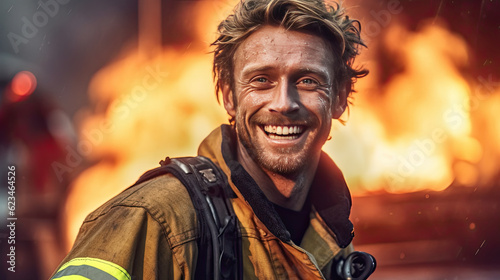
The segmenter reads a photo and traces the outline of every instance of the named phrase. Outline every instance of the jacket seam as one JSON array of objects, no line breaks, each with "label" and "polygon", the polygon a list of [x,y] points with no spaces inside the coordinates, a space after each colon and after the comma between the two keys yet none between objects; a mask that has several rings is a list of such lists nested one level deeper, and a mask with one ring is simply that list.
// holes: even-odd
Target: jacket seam
[{"label": "jacket seam", "polygon": [[[153,180],[149,180],[149,181],[142,183],[144,184],[137,185],[133,185],[125,189],[115,196],[114,195],[114,199],[115,199],[122,195],[129,190],[133,188],[135,188],[129,194],[125,195],[122,197],[113,202],[108,205],[104,204],[102,208],[103,209],[98,209],[87,216],[84,222],[91,221],[93,221],[106,214],[113,208],[117,206],[124,206],[128,207],[139,206],[141,205],[129,205],[124,202],[131,197],[134,194],[143,188],[151,184]],[[135,203],[134,199],[129,201],[134,201]],[[112,198],[111,201],[113,200]],[[109,200],[108,203],[110,202]]]},{"label": "jacket seam", "polygon": [[[101,217],[109,213],[112,209],[120,207],[131,208],[141,208],[159,224],[162,230],[162,234],[165,239],[169,245],[170,248],[173,249],[179,246],[195,240],[198,238],[196,229],[189,230],[181,232],[176,234],[171,234],[169,237],[168,231],[170,228],[165,220],[165,224],[160,221],[161,220],[157,215],[152,213],[151,209],[148,208],[147,205],[132,205],[123,203],[123,200],[121,200],[121,203],[114,204],[91,219],[86,219],[83,223],[89,223],[95,221]],[[170,239],[177,239],[176,237],[187,234],[193,232],[194,232],[193,236],[184,240],[180,241],[173,241]]]}]

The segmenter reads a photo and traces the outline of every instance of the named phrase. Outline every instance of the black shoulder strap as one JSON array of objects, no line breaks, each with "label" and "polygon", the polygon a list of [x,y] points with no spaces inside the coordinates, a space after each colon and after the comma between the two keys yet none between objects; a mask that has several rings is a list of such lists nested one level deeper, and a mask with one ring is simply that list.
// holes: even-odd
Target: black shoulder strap
[{"label": "black shoulder strap", "polygon": [[161,166],[151,170],[142,175],[134,185],[138,184],[164,174],[171,173],[181,181],[189,193],[197,214],[200,237],[198,241],[198,257],[195,275],[195,279],[242,279],[241,246],[237,217],[234,213],[230,199],[236,196],[229,186],[225,175],[210,159],[200,156],[196,157],[168,158],[160,162]]}]

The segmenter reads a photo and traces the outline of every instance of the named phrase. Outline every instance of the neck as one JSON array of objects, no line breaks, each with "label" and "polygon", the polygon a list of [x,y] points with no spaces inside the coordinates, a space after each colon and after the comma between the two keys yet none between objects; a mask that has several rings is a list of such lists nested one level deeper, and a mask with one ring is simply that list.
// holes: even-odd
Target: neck
[{"label": "neck", "polygon": [[245,148],[238,142],[237,156],[240,163],[256,182],[261,190],[270,201],[282,207],[296,211],[300,211],[302,208],[305,202],[313,180],[319,160],[319,156],[314,162],[314,164],[308,164],[306,168],[292,175],[286,174],[280,174],[261,168],[248,154]]}]

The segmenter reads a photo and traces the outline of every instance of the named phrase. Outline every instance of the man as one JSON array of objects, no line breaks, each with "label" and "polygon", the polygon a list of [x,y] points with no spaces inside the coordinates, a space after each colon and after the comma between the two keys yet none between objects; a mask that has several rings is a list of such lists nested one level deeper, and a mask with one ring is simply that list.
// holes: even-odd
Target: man
[{"label": "man", "polygon": [[[225,173],[235,197],[231,199],[241,235],[241,263],[243,279],[332,279],[336,277],[335,264],[352,251],[353,226],[349,219],[351,203],[350,195],[340,170],[321,149],[329,136],[332,120],[340,117],[344,111],[355,79],[366,75],[368,71],[352,69],[352,65],[361,41],[354,21],[348,18],[339,6],[327,8],[321,0],[247,0],[239,3],[232,14],[218,26],[219,37],[214,43],[214,74],[217,80],[216,91],[221,93],[224,106],[230,117],[231,125],[224,125],[212,132],[200,145],[199,154],[210,159]],[[192,279],[197,265],[199,233],[195,208],[186,189],[174,175],[166,174],[129,188],[89,215],[83,224],[73,248],[56,273],[54,279],[67,275],[88,275],[99,279]]]}]

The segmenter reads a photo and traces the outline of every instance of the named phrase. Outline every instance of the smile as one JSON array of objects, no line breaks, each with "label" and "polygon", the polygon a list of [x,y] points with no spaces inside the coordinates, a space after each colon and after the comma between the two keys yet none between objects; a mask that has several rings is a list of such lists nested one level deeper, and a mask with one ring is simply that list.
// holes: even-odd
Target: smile
[{"label": "smile", "polygon": [[271,139],[280,140],[293,140],[299,138],[303,131],[303,127],[299,126],[282,126],[270,125],[266,125],[262,127],[266,133]]}]

